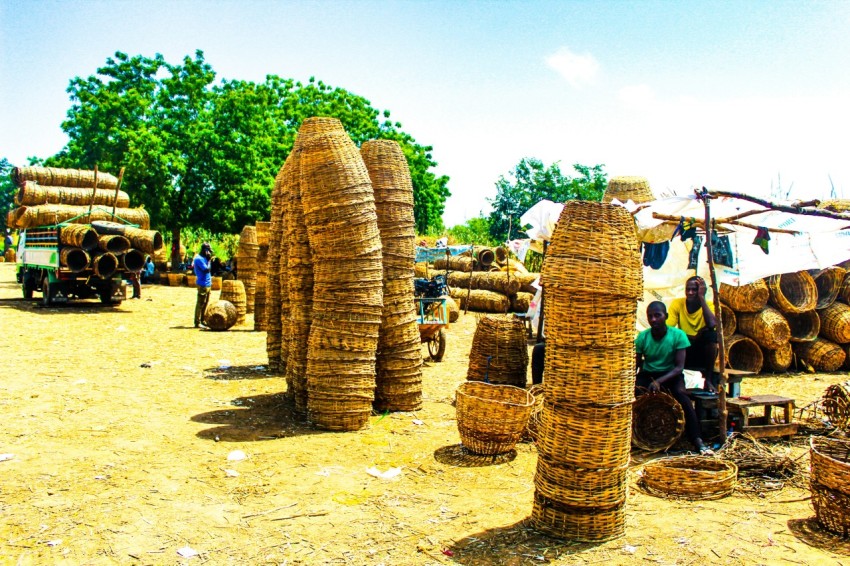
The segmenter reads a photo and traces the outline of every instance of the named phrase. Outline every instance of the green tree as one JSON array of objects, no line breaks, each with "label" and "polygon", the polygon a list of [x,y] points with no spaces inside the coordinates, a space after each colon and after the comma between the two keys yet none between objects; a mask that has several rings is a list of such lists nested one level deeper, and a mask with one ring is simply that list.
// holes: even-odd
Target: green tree
[{"label": "green tree", "polygon": [[450,242],[455,242],[461,244],[471,244],[489,246],[493,246],[498,245],[498,241],[494,239],[490,232],[490,221],[488,217],[480,216],[479,217],[470,219],[464,224],[449,228],[446,232]]},{"label": "green tree", "polygon": [[6,218],[7,213],[15,207],[14,202],[14,198],[17,188],[13,182],[11,176],[12,164],[5,157],[0,159],[0,229],[1,234],[5,235],[5,228],[7,227]]},{"label": "green tree", "polygon": [[500,176],[496,183],[497,193],[495,198],[488,200],[494,208],[489,217],[491,235],[499,242],[524,237],[523,226],[519,226],[519,219],[529,208],[541,200],[547,199],[557,203],[575,199],[597,201],[601,200],[607,183],[607,176],[603,169],[604,165],[595,165],[591,167],[576,164],[572,167],[579,175],[575,177],[563,175],[557,162],[547,167],[537,158],[523,158],[507,176]]}]

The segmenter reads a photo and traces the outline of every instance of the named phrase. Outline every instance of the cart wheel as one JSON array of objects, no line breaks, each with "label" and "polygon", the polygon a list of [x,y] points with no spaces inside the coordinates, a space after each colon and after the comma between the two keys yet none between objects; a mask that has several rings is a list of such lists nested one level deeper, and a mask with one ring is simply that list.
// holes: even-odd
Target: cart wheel
[{"label": "cart wheel", "polygon": [[51,306],[53,297],[50,289],[49,283],[49,279],[48,275],[44,275],[42,282],[42,302],[43,306]]},{"label": "cart wheel", "polygon": [[445,329],[441,328],[439,332],[434,335],[428,343],[428,349],[431,359],[436,362],[442,361],[446,348],[447,334]]}]

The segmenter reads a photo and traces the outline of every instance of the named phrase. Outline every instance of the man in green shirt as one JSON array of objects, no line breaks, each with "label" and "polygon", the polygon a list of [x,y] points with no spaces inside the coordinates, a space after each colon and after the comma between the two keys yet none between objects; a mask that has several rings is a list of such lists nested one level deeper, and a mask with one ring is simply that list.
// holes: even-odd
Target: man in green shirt
[{"label": "man in green shirt", "polygon": [[637,373],[636,382],[636,395],[645,390],[652,392],[662,390],[674,397],[683,409],[685,417],[685,431],[689,440],[701,454],[712,454],[711,450],[705,446],[701,437],[700,423],[686,391],[683,371],[685,362],[685,354],[690,342],[685,332],[678,328],[666,326],[668,316],[666,306],[660,300],[649,304],[646,312],[650,328],[640,332],[635,340]]}]

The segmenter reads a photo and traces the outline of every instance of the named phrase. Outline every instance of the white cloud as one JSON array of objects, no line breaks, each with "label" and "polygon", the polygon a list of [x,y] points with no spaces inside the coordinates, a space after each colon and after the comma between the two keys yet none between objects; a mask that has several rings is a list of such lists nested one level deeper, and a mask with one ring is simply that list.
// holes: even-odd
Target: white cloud
[{"label": "white cloud", "polygon": [[593,84],[599,71],[599,65],[596,59],[590,54],[576,54],[566,47],[561,47],[560,49],[546,58],[546,62],[549,67],[553,69],[566,79],[573,87],[578,88],[587,84]]},{"label": "white cloud", "polygon": [[640,84],[624,87],[618,92],[619,99],[628,107],[634,109],[640,109],[650,107],[655,101],[655,92],[647,85]]}]

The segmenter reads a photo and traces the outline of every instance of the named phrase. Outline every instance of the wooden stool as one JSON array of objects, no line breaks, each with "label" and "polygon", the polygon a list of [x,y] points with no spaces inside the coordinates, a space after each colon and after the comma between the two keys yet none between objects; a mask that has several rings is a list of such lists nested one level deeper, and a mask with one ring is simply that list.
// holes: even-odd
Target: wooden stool
[{"label": "wooden stool", "polygon": [[[727,406],[730,413],[734,412],[741,415],[741,431],[755,438],[771,438],[784,437],[789,438],[797,433],[798,424],[792,422],[792,417],[795,400],[775,395],[755,395],[753,396],[727,399]],[[780,423],[775,423],[772,414],[773,407],[784,408],[784,421]],[[764,415],[760,417],[751,417],[750,410],[755,407],[764,407]]]}]

